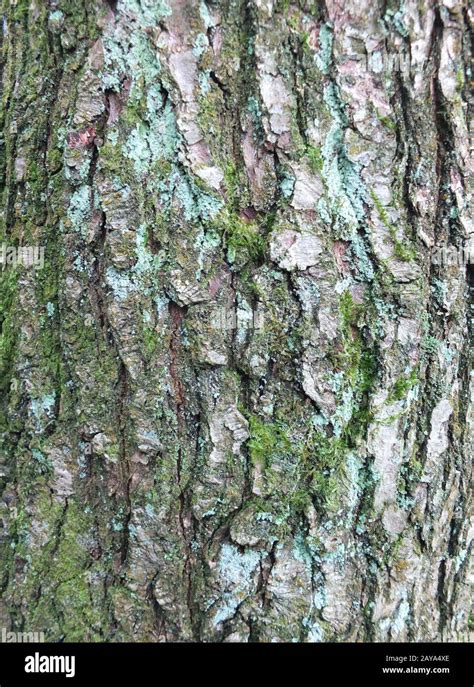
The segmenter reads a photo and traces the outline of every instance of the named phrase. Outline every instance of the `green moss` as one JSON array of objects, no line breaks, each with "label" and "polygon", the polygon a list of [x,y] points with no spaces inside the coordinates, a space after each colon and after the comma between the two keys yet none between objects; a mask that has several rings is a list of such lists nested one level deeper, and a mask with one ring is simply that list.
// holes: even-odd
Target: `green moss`
[{"label": "green moss", "polygon": [[413,370],[409,375],[401,377],[395,382],[391,390],[387,399],[387,402],[397,401],[401,400],[406,397],[407,393],[418,383],[418,375],[416,370]]},{"label": "green moss", "polygon": [[227,196],[226,208],[229,214],[229,219],[236,219],[239,223],[240,219],[239,214],[242,209],[250,205],[250,200],[246,173],[233,161],[229,161],[224,168],[224,179],[226,188]]},{"label": "green moss", "polygon": [[342,325],[344,333],[347,334],[351,326],[358,326],[359,316],[362,311],[362,306],[355,303],[351,293],[347,290],[342,293],[339,305],[342,321]]},{"label": "green moss", "polygon": [[245,262],[249,259],[253,260],[257,260],[262,257],[265,249],[265,239],[261,234],[257,225],[253,222],[246,222],[239,218],[236,214],[232,213],[224,221],[224,240],[227,251],[227,257],[230,263],[239,262]]},{"label": "green moss", "polygon": [[242,175],[240,174],[234,161],[227,162],[224,172],[224,177],[228,199],[228,207],[230,206],[232,210],[237,211],[241,207],[239,194],[239,190],[241,187],[242,179]]},{"label": "green moss", "polygon": [[253,463],[261,466],[265,468],[270,466],[274,458],[288,453],[291,447],[291,444],[286,433],[287,429],[281,422],[265,422],[256,416],[249,417],[250,431],[250,437],[248,445],[250,457]]},{"label": "green moss", "polygon": [[58,148],[49,148],[47,154],[47,161],[48,169],[49,173],[53,175],[57,173],[62,168],[63,152]]},{"label": "green moss", "polygon": [[298,488],[297,488],[290,492],[288,501],[289,509],[290,513],[295,514],[303,513],[311,506],[312,502],[312,496],[310,490],[304,485]]},{"label": "green moss", "polygon": [[324,434],[317,432],[305,450],[306,455],[311,458],[312,467],[310,472],[311,478],[311,491],[315,498],[315,503],[323,512],[337,510],[337,498],[339,489],[341,472],[347,447],[344,439],[337,437],[328,437]]},{"label": "green moss", "polygon": [[326,471],[322,471],[315,474],[312,485],[317,507],[318,507],[325,512],[333,512],[337,510],[338,504],[338,494],[340,483],[339,477]]},{"label": "green moss", "polygon": [[290,0],[277,0],[275,6],[275,10],[286,15],[287,14],[290,7]]},{"label": "green moss", "polygon": [[456,75],[456,89],[458,93],[462,92],[465,82],[465,78],[464,71],[462,67],[461,67],[457,70]]},{"label": "green moss", "polygon": [[121,146],[113,143],[110,141],[106,141],[100,149],[100,154],[99,163],[100,167],[106,174],[115,176],[121,179],[124,179],[124,174],[128,169],[129,164],[128,160],[124,155]]},{"label": "green moss", "polygon": [[18,327],[13,314],[13,305],[18,286],[18,275],[16,270],[10,269],[0,272],[0,391],[3,397],[10,384],[11,374],[11,370],[15,355]]},{"label": "green moss", "polygon": [[[86,547],[87,537],[94,527],[94,517],[89,510],[71,499],[66,507],[51,500],[48,489],[36,494],[36,506],[41,514],[41,520],[49,528],[51,535],[47,544],[37,550],[28,548],[30,595],[34,595],[38,587],[42,588],[42,593],[33,605],[29,621],[33,624],[50,629],[60,623],[60,633],[69,641],[99,640],[103,619],[103,596],[99,587],[97,597],[94,599],[94,589],[88,569],[91,563],[90,554]],[[20,538],[28,547],[28,517],[20,515],[17,525]],[[16,554],[22,555],[23,544],[20,543]]]},{"label": "green moss", "polygon": [[323,169],[324,162],[320,148],[310,145],[306,146],[306,156],[307,156],[310,168],[313,173],[321,173]]},{"label": "green moss", "polygon": [[148,326],[144,326],[143,331],[143,337],[144,347],[147,354],[149,356],[153,355],[157,348],[159,341],[159,337],[155,328]]},{"label": "green moss", "polygon": [[365,320],[367,309],[364,305],[354,303],[352,296],[349,291],[345,291],[340,298],[341,331],[342,335],[342,349],[331,356],[335,368],[341,371],[334,374],[334,390],[338,396],[338,404],[332,418],[335,434],[343,438],[348,447],[356,444],[357,440],[366,430],[372,419],[372,412],[369,408],[369,395],[376,379],[377,371],[377,354],[375,346],[368,346],[361,329],[365,326]]},{"label": "green moss", "polygon": [[398,239],[396,228],[391,224],[386,210],[380,200],[372,189],[370,189],[370,194],[378,213],[380,219],[389,232],[394,245],[394,253],[396,257],[403,261],[408,262],[414,260],[416,257],[416,252],[412,246],[406,245]]},{"label": "green moss", "polygon": [[375,108],[375,112],[378,120],[387,128],[392,131],[395,131],[397,127],[396,122],[393,121],[390,117],[386,116],[380,114],[377,108]]},{"label": "green moss", "polygon": [[408,472],[407,479],[409,484],[411,483],[417,485],[420,480],[424,470],[422,462],[418,459],[418,451],[414,451],[413,455],[410,460],[408,464]]},{"label": "green moss", "polygon": [[339,306],[342,323],[341,329],[344,343],[342,355],[340,357],[340,363],[346,378],[355,383],[361,360],[362,348],[360,337],[358,333],[359,318],[362,312],[362,306],[354,303],[353,297],[349,291],[345,291],[341,296]]},{"label": "green moss", "polygon": [[46,240],[45,251],[45,263],[43,268],[37,272],[35,292],[39,308],[39,347],[38,354],[41,360],[43,388],[47,387],[53,391],[58,399],[62,398],[63,407],[68,394],[63,373],[62,345],[59,328],[61,314],[59,300],[60,285],[63,267],[63,258],[60,246],[56,242],[53,232]]},{"label": "green moss", "polygon": [[214,150],[218,153],[218,149],[224,145],[223,137],[221,112],[225,110],[221,91],[216,87],[212,87],[208,92],[200,96],[198,101],[199,111],[198,109],[197,122],[201,131],[205,133],[206,139]]}]

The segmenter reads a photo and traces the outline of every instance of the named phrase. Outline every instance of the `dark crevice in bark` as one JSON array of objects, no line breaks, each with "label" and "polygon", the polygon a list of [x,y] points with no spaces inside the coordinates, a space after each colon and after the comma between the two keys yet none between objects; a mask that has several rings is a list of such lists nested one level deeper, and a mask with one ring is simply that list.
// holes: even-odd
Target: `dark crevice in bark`
[{"label": "dark crevice in bark", "polygon": [[132,512],[130,488],[131,475],[128,454],[127,436],[128,420],[128,413],[127,406],[129,394],[129,388],[130,384],[128,371],[123,361],[120,361],[119,371],[119,375],[117,383],[117,423],[119,435],[119,460],[120,482],[120,496],[123,500],[125,509],[124,507],[122,538],[120,554],[120,561],[123,567],[127,560],[128,551],[130,540],[129,525]]},{"label": "dark crevice in bark", "polygon": [[183,566],[183,578],[186,588],[186,600],[192,632],[196,640],[198,620],[195,613],[195,609],[193,585],[193,555],[191,547],[194,536],[193,518],[190,509],[187,496],[187,481],[183,476],[184,464],[183,445],[186,441],[186,393],[182,379],[181,366],[181,330],[187,309],[170,300],[169,311],[171,323],[170,342],[170,364],[169,369],[173,386],[177,425],[177,454],[176,473],[179,492],[178,498],[179,502],[178,516],[185,552],[185,558]]},{"label": "dark crevice in bark", "polygon": [[446,578],[446,562],[443,558],[439,563],[438,574],[437,597],[439,612],[438,630],[440,635],[443,636],[443,631],[448,619],[448,601],[445,590]]},{"label": "dark crevice in bark", "polygon": [[406,216],[414,237],[416,237],[416,227],[418,212],[412,200],[411,193],[411,183],[413,176],[413,154],[412,149],[415,145],[416,135],[412,135],[413,121],[409,92],[403,81],[402,73],[397,69],[395,76],[397,87],[397,91],[392,100],[395,112],[399,110],[401,119],[396,129],[397,149],[397,155],[401,161],[405,160],[405,167],[403,171],[402,189],[404,205],[407,210]]},{"label": "dark crevice in bark", "polygon": [[263,610],[268,610],[271,604],[271,600],[268,595],[267,590],[271,575],[276,562],[276,551],[277,543],[275,541],[267,555],[267,559],[265,567],[260,561],[260,574],[257,589],[257,594],[260,594],[262,599],[262,606]]},{"label": "dark crevice in bark", "polygon": [[[437,144],[436,171],[438,180],[437,189],[436,228],[441,229],[447,228],[439,238],[443,238],[446,232],[448,241],[456,243],[456,239],[451,229],[453,224],[446,215],[446,193],[445,189],[449,189],[450,174],[453,164],[452,156],[454,135],[447,110],[439,79],[439,75],[441,60],[440,54],[444,28],[438,6],[435,11],[435,20],[433,30],[433,47],[432,51],[433,67],[432,85],[433,97],[433,107],[434,121],[437,133],[436,140]],[[451,195],[451,199],[454,200],[454,194],[448,191]]]},{"label": "dark crevice in bark", "polygon": [[118,0],[104,0],[105,4],[111,9],[114,14],[118,11],[117,10]]},{"label": "dark crevice in bark", "polygon": [[91,304],[95,311],[96,319],[99,325],[99,331],[101,331],[104,340],[109,345],[114,346],[114,339],[110,323],[108,319],[106,301],[106,296],[104,292],[103,286],[105,263],[105,245],[107,233],[107,225],[105,212],[101,211],[99,230],[94,244],[92,250],[95,256],[92,271],[91,282]]}]

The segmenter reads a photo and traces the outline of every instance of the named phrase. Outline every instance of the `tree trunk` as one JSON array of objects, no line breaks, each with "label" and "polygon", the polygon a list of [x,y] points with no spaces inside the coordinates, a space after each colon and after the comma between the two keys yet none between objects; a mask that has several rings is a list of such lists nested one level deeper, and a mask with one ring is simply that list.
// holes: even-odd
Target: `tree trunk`
[{"label": "tree trunk", "polygon": [[469,266],[464,258],[473,232],[468,205],[468,145],[469,13],[462,0],[253,0],[3,0],[2,99],[3,245],[44,247],[44,266],[6,265],[1,272],[0,626],[42,632],[52,641],[420,641],[468,639],[469,622],[471,390],[469,335]]}]

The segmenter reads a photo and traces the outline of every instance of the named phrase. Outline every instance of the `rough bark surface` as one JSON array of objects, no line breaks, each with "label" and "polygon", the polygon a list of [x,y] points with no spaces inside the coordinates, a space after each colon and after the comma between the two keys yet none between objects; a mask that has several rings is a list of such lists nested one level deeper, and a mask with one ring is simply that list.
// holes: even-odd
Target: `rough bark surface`
[{"label": "rough bark surface", "polygon": [[433,264],[436,246],[467,247],[470,239],[468,110],[470,15],[462,0],[253,0],[3,0],[1,169],[3,189],[2,238],[7,245],[45,246],[45,268],[7,267],[1,271],[0,404],[0,625],[17,630],[44,631],[48,640],[255,641],[450,641],[467,639],[470,620],[470,483],[472,442],[469,332],[469,265]]}]

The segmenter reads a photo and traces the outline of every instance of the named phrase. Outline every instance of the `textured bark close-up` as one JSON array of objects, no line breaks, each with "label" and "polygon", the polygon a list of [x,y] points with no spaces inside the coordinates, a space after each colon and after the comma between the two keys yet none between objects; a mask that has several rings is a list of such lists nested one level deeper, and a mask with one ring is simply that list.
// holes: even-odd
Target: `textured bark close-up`
[{"label": "textured bark close-up", "polygon": [[[4,259],[0,273],[0,626],[15,631],[42,631],[48,641],[330,642],[467,641],[473,628],[471,467],[472,449],[472,238],[469,126],[472,14],[461,0],[2,0],[1,242]],[[35,247],[43,257],[36,265],[20,264],[20,247]]]}]

